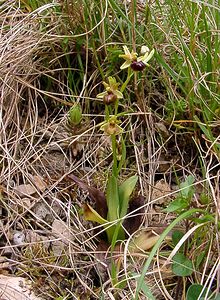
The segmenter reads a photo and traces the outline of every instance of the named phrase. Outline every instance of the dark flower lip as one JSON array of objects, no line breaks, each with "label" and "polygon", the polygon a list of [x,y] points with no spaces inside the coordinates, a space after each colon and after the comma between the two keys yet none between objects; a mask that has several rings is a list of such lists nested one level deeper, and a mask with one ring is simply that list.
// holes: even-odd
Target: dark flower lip
[{"label": "dark flower lip", "polygon": [[133,71],[142,71],[146,68],[146,64],[144,62],[140,61],[133,61],[130,66]]},{"label": "dark flower lip", "polygon": [[109,92],[111,93],[106,94],[103,98],[103,103],[107,105],[114,103],[117,99],[117,95],[114,95],[116,94]]}]

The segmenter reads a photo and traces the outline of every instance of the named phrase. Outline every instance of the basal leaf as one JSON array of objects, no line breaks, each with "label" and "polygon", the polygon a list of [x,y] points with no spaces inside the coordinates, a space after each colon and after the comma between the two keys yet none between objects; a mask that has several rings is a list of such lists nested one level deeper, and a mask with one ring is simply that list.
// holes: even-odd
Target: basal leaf
[{"label": "basal leaf", "polygon": [[127,213],[130,197],[134,189],[138,179],[138,176],[134,175],[135,176],[130,177],[122,183],[120,187],[119,188],[119,197],[121,209],[120,212],[120,218],[123,218]]},{"label": "basal leaf", "polygon": [[107,192],[106,196],[108,209],[108,214],[107,219],[110,221],[114,221],[118,219],[119,217],[119,209],[120,211],[119,202],[119,198],[118,187],[117,178],[113,175],[109,177],[107,187]]},{"label": "basal leaf", "polygon": [[173,258],[172,270],[175,275],[183,277],[188,276],[190,276],[193,272],[193,265],[191,261],[182,253],[177,253]]},{"label": "basal leaf", "polygon": [[88,204],[84,204],[83,207],[83,213],[85,220],[87,220],[91,221],[96,222],[103,225],[104,224],[108,223],[108,221],[101,217],[96,210],[95,210]]},{"label": "basal leaf", "polygon": [[[143,220],[144,212],[144,207],[141,207],[144,205],[145,201],[144,197],[142,195],[138,195],[140,196],[134,197],[129,201],[129,205],[127,213],[129,215],[124,221],[123,225],[126,229],[129,234],[131,234],[138,230]],[[139,209],[138,210],[138,211],[135,210]],[[133,215],[132,213],[133,211]]]},{"label": "basal leaf", "polygon": [[102,218],[106,218],[108,210],[107,205],[105,194],[101,191],[94,187],[92,187],[87,184],[79,178],[76,176],[72,174],[69,174],[68,177],[74,181],[81,189],[89,193],[89,196],[91,200],[95,202],[95,208],[97,212]]}]

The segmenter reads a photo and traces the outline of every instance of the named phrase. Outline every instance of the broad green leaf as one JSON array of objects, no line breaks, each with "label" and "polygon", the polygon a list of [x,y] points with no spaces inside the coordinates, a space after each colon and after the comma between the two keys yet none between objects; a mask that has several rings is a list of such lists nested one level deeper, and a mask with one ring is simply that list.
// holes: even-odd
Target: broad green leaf
[{"label": "broad green leaf", "polygon": [[190,260],[182,253],[177,253],[173,258],[172,270],[175,275],[183,277],[191,275],[193,272],[193,266],[191,260]]},{"label": "broad green leaf", "polygon": [[123,182],[119,188],[119,196],[121,209],[120,212],[120,218],[123,218],[126,214],[128,209],[128,205],[129,203],[130,197],[134,189],[138,179],[138,176],[134,175]]},{"label": "broad green leaf", "polygon": [[119,217],[119,209],[120,211],[119,204],[119,196],[117,178],[113,175],[109,177],[107,187],[107,194],[106,196],[108,209],[108,213],[107,217],[108,221],[114,221],[118,219]]},{"label": "broad green leaf", "polygon": [[185,199],[181,197],[178,197],[178,198],[171,202],[166,209],[163,210],[166,212],[173,212],[184,209],[188,207],[188,201]]},{"label": "broad green leaf", "polygon": [[202,285],[198,284],[193,284],[188,288],[186,296],[186,300],[204,300],[208,298],[206,297],[211,295],[211,294],[209,291],[207,294],[207,288],[204,288]]},{"label": "broad green leaf", "polygon": [[[119,196],[117,178],[113,175],[109,178],[107,188],[107,194],[106,196],[108,209],[108,213],[107,218],[109,222],[115,221],[120,218],[119,217],[119,212],[120,208],[119,203]],[[124,231],[121,225],[121,221],[118,222],[118,223],[112,226],[106,230],[108,237],[109,244],[110,242],[113,250],[117,240],[118,239],[123,240],[125,236],[124,235]]]}]

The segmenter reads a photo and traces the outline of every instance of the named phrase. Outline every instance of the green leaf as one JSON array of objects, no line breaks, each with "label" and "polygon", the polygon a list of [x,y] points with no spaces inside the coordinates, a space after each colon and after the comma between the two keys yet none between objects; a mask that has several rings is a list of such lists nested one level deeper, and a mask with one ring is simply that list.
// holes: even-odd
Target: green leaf
[{"label": "green leaf", "polygon": [[215,220],[214,216],[210,215],[212,214],[207,214],[207,215],[200,218],[193,218],[193,221],[196,223],[201,224],[199,223],[211,222],[215,222]]},{"label": "green leaf", "polygon": [[186,180],[180,184],[180,191],[178,194],[176,199],[170,203],[168,207],[163,211],[167,212],[171,212],[180,211],[187,208],[189,205],[192,197],[195,191],[194,187],[192,185],[194,182],[194,177],[190,175],[188,176],[187,176]]},{"label": "green leaf", "polygon": [[173,212],[184,209],[188,207],[188,201],[185,199],[181,197],[180,197],[176,199],[170,203],[166,209],[163,210],[166,212]]},{"label": "green leaf", "polygon": [[[174,231],[172,235],[172,240],[175,247],[184,235],[184,233],[180,231],[176,230],[177,231]],[[181,250],[179,251],[183,250],[184,246],[185,245],[182,245],[179,250]]]},{"label": "green leaf", "polygon": [[199,256],[196,256],[195,267],[197,270],[199,268],[204,258],[207,253],[207,251],[202,251],[202,252],[197,255]]},{"label": "green leaf", "polygon": [[[107,220],[111,222],[116,221],[119,217],[119,212],[120,208],[119,203],[119,196],[117,178],[113,175],[111,176],[110,176],[108,180],[107,191],[107,195],[106,195],[108,210]],[[111,244],[112,248],[113,249],[116,243],[117,239],[123,240],[125,236],[124,235],[124,231],[121,225],[121,222],[116,223],[118,224],[113,225],[109,228],[106,231],[108,236],[108,240]]]},{"label": "green leaf", "polygon": [[129,200],[132,193],[134,189],[138,179],[138,176],[134,175],[123,182],[119,188],[119,196],[121,209],[120,212],[120,218],[122,218],[126,215],[128,208]]},{"label": "green leaf", "polygon": [[77,104],[77,103],[73,105],[69,111],[68,116],[69,123],[74,126],[79,125],[82,119],[82,110],[80,104]]},{"label": "green leaf", "polygon": [[209,195],[205,194],[207,193],[202,192],[200,195],[200,196],[199,200],[201,204],[206,205],[204,204],[209,204],[210,203],[210,199]]},{"label": "green leaf", "polygon": [[118,189],[117,178],[113,175],[109,177],[107,187],[107,194],[106,196],[108,209],[108,213],[107,217],[108,221],[114,221],[118,219],[119,217],[119,194]]},{"label": "green leaf", "polygon": [[195,191],[194,187],[192,186],[194,182],[194,177],[191,175],[189,175],[184,182],[180,184],[180,189],[181,189],[180,193],[183,198],[188,199],[190,198],[191,199]]},{"label": "green leaf", "polygon": [[[193,284],[188,288],[186,296],[186,300],[204,300],[208,298],[206,297],[211,295],[211,294],[209,291],[207,296],[207,288],[204,288],[202,285],[198,284]],[[201,293],[202,291],[202,295]]]},{"label": "green leaf", "polygon": [[183,277],[191,275],[193,272],[193,266],[191,260],[190,260],[182,253],[177,253],[173,258],[172,270],[175,275]]}]

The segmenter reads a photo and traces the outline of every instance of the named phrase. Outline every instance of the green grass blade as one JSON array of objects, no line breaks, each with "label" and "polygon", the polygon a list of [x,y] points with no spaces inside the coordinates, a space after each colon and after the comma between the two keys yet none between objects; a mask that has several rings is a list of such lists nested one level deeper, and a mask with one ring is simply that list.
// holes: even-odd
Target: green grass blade
[{"label": "green grass blade", "polygon": [[138,300],[139,298],[139,293],[142,288],[144,280],[145,275],[152,261],[154,256],[159,248],[161,244],[169,232],[181,221],[191,216],[196,213],[201,212],[199,213],[204,213],[204,210],[198,209],[192,209],[183,213],[174,220],[164,231],[150,253],[150,254],[145,264],[140,277],[137,284],[137,287],[135,295],[134,300]]}]

